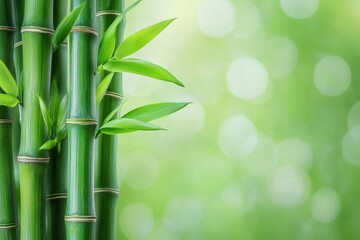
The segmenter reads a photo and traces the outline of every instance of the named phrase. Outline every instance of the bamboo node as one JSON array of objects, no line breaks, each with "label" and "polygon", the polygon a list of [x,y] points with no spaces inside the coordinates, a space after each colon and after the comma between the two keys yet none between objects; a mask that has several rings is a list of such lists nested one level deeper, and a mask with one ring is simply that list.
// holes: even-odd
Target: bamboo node
[{"label": "bamboo node", "polygon": [[97,125],[97,121],[94,119],[85,119],[77,118],[79,119],[74,118],[76,119],[66,119],[66,123],[68,124],[79,125]]},{"label": "bamboo node", "polygon": [[7,31],[12,32],[16,31],[16,28],[11,26],[0,26],[0,31]]},{"label": "bamboo node", "polygon": [[7,224],[0,224],[0,229],[6,229],[17,228],[18,227],[18,223],[9,223]]},{"label": "bamboo node", "polygon": [[74,26],[71,31],[72,32],[80,32],[94,34],[92,35],[98,36],[98,31],[97,33],[96,29],[86,26]]},{"label": "bamboo node", "polygon": [[123,100],[124,98],[124,96],[123,95],[116,92],[108,91],[105,93],[105,96],[109,96],[115,98],[117,98]]},{"label": "bamboo node", "polygon": [[94,193],[106,193],[119,194],[119,190],[118,189],[108,188],[95,188],[94,191]]},{"label": "bamboo node", "polygon": [[120,16],[121,14],[121,12],[120,11],[108,10],[101,10],[103,11],[99,11],[96,13],[96,17],[106,15]]},{"label": "bamboo node", "polygon": [[50,194],[46,196],[46,200],[51,200],[62,199],[66,199],[67,197],[67,193],[57,193],[55,194]]},{"label": "bamboo node", "polygon": [[23,45],[23,42],[21,41],[19,42],[18,42],[14,44],[14,48],[15,48],[19,47]]},{"label": "bamboo node", "polygon": [[12,124],[12,120],[8,119],[0,119],[0,124]]},{"label": "bamboo node", "polygon": [[34,26],[24,26],[23,28],[22,26],[21,33],[29,32],[38,33],[48,34],[50,35],[54,34],[54,30],[52,29],[42,27]]},{"label": "bamboo node", "polygon": [[86,216],[72,215],[68,215],[70,216],[65,216],[65,222],[96,222],[97,217],[95,216]]},{"label": "bamboo node", "polygon": [[18,161],[21,163],[36,163],[47,164],[49,162],[49,158],[48,157],[46,158],[40,158],[25,156],[18,156]]}]

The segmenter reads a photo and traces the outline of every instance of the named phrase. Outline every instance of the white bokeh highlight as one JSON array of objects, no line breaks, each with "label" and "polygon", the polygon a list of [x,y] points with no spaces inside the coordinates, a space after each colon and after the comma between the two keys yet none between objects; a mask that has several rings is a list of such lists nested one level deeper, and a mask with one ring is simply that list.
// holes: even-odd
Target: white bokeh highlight
[{"label": "white bokeh highlight", "polygon": [[235,26],[235,11],[233,6],[231,2],[227,0],[204,0],[201,5],[198,12],[197,19],[197,23],[201,31],[206,35],[210,37],[217,38],[221,38],[226,36],[230,34],[233,30]]},{"label": "white bokeh highlight", "polygon": [[277,205],[281,207],[287,208],[297,206],[302,203],[307,196],[308,195],[310,182],[307,176],[304,172],[299,169],[292,166],[282,166],[277,169],[270,177],[267,183],[267,192],[270,199]]},{"label": "white bokeh highlight", "polygon": [[234,33],[235,37],[240,38],[246,38],[251,36],[255,34],[259,29],[261,25],[261,15],[260,11],[257,6],[253,2],[249,1],[236,1],[236,27],[234,31]]},{"label": "white bokeh highlight", "polygon": [[257,133],[256,129],[254,125],[247,117],[243,116],[236,116],[227,120],[220,129],[218,139],[219,145],[224,154],[228,155],[228,156],[237,158],[247,156],[250,152],[254,150],[257,144],[258,140]]},{"label": "white bokeh highlight", "polygon": [[120,221],[120,228],[125,235],[132,240],[147,239],[146,238],[152,230],[154,223],[153,214],[150,208],[146,204],[136,202],[129,205],[124,208],[121,213],[119,221]]},{"label": "white bokeh highlight", "polygon": [[342,144],[342,149],[343,155],[347,162],[351,164],[356,166],[360,166],[360,125],[356,125],[350,129],[343,139]]},{"label": "white bokeh highlight", "polygon": [[341,207],[341,202],[339,197],[336,191],[332,189],[328,188],[323,188],[316,192],[313,196],[311,202],[311,211],[314,218],[318,221],[322,223],[329,223],[333,221],[338,217]]},{"label": "white bokeh highlight", "polygon": [[319,61],[315,68],[314,73],[314,82],[316,87],[319,92],[327,96],[339,96],[347,90],[351,83],[351,70],[347,62],[342,58],[338,56],[326,56]]},{"label": "white bokeh highlight", "polygon": [[286,15],[292,18],[297,19],[303,19],[311,17],[316,11],[319,5],[319,0],[280,0],[280,4],[283,11]]},{"label": "white bokeh highlight", "polygon": [[241,99],[250,100],[255,99],[261,96],[265,91],[267,87],[269,79],[268,78],[268,73],[265,67],[262,63],[255,59],[250,57],[242,57],[235,60],[231,65],[227,73],[227,82],[228,88],[233,95]]},{"label": "white bokeh highlight", "polygon": [[313,152],[311,147],[307,142],[300,138],[288,138],[279,143],[279,155],[281,162],[282,163],[291,164],[298,167],[309,170],[312,165],[313,159]]}]

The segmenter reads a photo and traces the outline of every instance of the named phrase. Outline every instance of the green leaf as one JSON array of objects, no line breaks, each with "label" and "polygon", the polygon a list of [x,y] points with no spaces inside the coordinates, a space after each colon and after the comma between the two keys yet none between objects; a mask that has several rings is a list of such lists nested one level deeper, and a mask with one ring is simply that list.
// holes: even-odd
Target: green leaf
[{"label": "green leaf", "polygon": [[176,18],[168,20],[164,21],[163,21],[146,28],[141,30],[138,32],[130,36],[121,43],[117,49],[115,53],[115,57],[120,59],[130,55],[136,52],[145,46],[150,42],[164,30],[169,24],[173,22]]},{"label": "green leaf", "polygon": [[43,144],[40,148],[40,150],[49,150],[55,147],[56,146],[58,141],[56,140],[58,139],[51,139],[49,140]]},{"label": "green leaf", "polygon": [[66,124],[67,106],[67,97],[65,96],[62,100],[59,107],[58,116],[56,124],[56,128],[58,132],[59,131],[64,128],[66,128]]},{"label": "green leaf", "polygon": [[132,59],[111,60],[104,65],[104,69],[108,71],[115,72],[123,72],[132,73],[149,77],[160,80],[174,83],[180,86],[185,87],[180,81],[164,68],[155,64],[139,59],[134,59],[130,58]]},{"label": "green leaf", "polygon": [[13,77],[9,70],[6,66],[2,60],[0,60],[0,86],[5,92],[6,93],[14,97],[17,97],[18,95],[18,88],[16,82]]},{"label": "green leaf", "polygon": [[119,119],[113,120],[103,125],[100,129],[101,133],[112,135],[124,133],[127,133],[141,130],[144,131],[164,130],[166,130],[158,126],[145,122],[136,119],[132,119],[123,118]]},{"label": "green leaf", "polygon": [[[49,114],[51,120],[56,121],[59,110],[60,100],[59,92],[58,90],[56,81],[53,80],[51,83],[50,92],[50,97]],[[55,126],[55,121],[54,124]]]},{"label": "green leaf", "polygon": [[99,84],[96,90],[96,100],[97,104],[99,104],[103,98],[109,86],[114,75],[114,73],[109,73],[109,74],[104,77],[104,78]]},{"label": "green leaf", "polygon": [[131,118],[140,120],[146,122],[164,117],[178,111],[188,105],[190,103],[181,103],[166,102],[162,103],[152,104],[137,108],[127,113],[122,117],[125,118]]},{"label": "green leaf", "polygon": [[76,21],[80,15],[86,3],[87,2],[84,2],[77,7],[69,14],[62,20],[56,29],[52,39],[52,42],[55,49],[64,41],[69,34]]},{"label": "green leaf", "polygon": [[98,66],[99,66],[107,62],[111,57],[112,56],[115,49],[116,41],[116,33],[117,27],[124,19],[127,13],[131,10],[143,0],[138,0],[133,4],[126,9],[121,15],[116,18],[105,32],[100,42],[98,52],[98,63],[97,61]]},{"label": "green leaf", "polygon": [[59,129],[59,130],[56,134],[56,138],[58,142],[60,142],[65,138],[67,134],[67,129],[65,124],[63,127],[64,128]]},{"label": "green leaf", "polygon": [[0,105],[2,105],[8,107],[15,107],[19,102],[20,101],[16,98],[10,95],[6,94],[0,94]]},{"label": "green leaf", "polygon": [[48,111],[45,103],[39,95],[38,98],[38,99],[42,115],[43,118],[47,129],[48,129],[48,135],[51,136],[52,134],[52,122]]},{"label": "green leaf", "polygon": [[124,104],[126,101],[126,99],[122,101],[117,108],[112,111],[104,120],[102,124],[103,125],[110,121],[120,109]]}]

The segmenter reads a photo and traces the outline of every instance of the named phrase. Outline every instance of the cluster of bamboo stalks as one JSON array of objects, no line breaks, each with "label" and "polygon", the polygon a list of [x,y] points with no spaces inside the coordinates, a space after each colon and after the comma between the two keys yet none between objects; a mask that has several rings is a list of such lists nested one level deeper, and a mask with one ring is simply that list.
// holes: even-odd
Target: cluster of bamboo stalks
[{"label": "cluster of bamboo stalks", "polygon": [[119,193],[117,174],[117,134],[164,129],[149,122],[175,112],[185,107],[189,103],[159,103],[143,106],[121,115],[120,110],[124,102],[122,87],[122,73],[126,72],[145,76],[183,86],[181,82],[169,72],[158,65],[143,60],[127,57],[145,46],[166,28],[174,19],[167,20],[148,27],[124,39],[125,17],[141,0],[137,1],[126,9],[124,0],[0,0],[0,209],[0,239],[20,239],[24,240],[59,239],[89,240],[94,239],[115,239],[115,210]]}]

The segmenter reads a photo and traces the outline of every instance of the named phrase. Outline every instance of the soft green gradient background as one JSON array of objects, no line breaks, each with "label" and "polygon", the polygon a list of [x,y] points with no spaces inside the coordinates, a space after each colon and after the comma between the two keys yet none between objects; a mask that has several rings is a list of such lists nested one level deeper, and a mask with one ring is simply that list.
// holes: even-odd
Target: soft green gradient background
[{"label": "soft green gradient background", "polygon": [[[223,38],[212,38],[201,32],[197,22],[197,15],[203,0],[153,0],[145,1],[127,17],[127,35],[149,25],[165,19],[180,17],[164,33],[136,56],[158,63],[173,72],[186,86],[185,90],[163,82],[125,74],[124,92],[129,99],[125,105],[125,111],[137,106],[160,101],[193,101],[192,105],[172,116],[156,122],[170,131],[166,132],[122,134],[119,152],[119,169],[121,189],[118,211],[118,239],[151,239],[158,240],[197,239],[215,240],[232,239],[360,239],[360,191],[360,167],[350,164],[343,156],[342,146],[344,137],[349,130],[348,115],[352,106],[360,100],[360,46],[360,4],[358,0],[333,1],[321,0],[314,15],[305,19],[292,19],[281,9],[280,0],[229,1],[234,7],[236,17],[235,30]],[[238,98],[231,93],[227,84],[227,72],[232,63],[241,56],[252,57],[261,62],[268,71],[269,79],[265,93],[258,98],[250,101]],[[351,84],[344,93],[338,96],[325,96],[316,89],[313,78],[315,66],[324,56],[337,55],[345,60],[351,69]],[[234,116],[244,116],[254,124],[258,138],[257,146],[251,153],[243,157],[224,154],[219,144],[219,133],[226,122]],[[276,77],[272,70],[288,64],[269,43],[279,37],[290,39],[297,47],[297,61],[295,69],[285,76]],[[248,37],[241,37],[241,31],[253,23],[244,21],[242,6],[252,1],[259,10],[261,23],[256,32]],[[316,206],[316,193],[322,188],[330,188],[333,194],[328,199],[325,195]],[[328,222],[321,221],[321,215],[334,213]],[[360,147],[360,137],[358,133],[354,145]],[[296,202],[284,207],[289,198]],[[239,144],[247,143],[239,134]],[[214,19],[222,17],[220,10],[218,15],[213,15]],[[234,130],[234,140],[239,130]],[[353,154],[359,154],[353,146]]]}]

